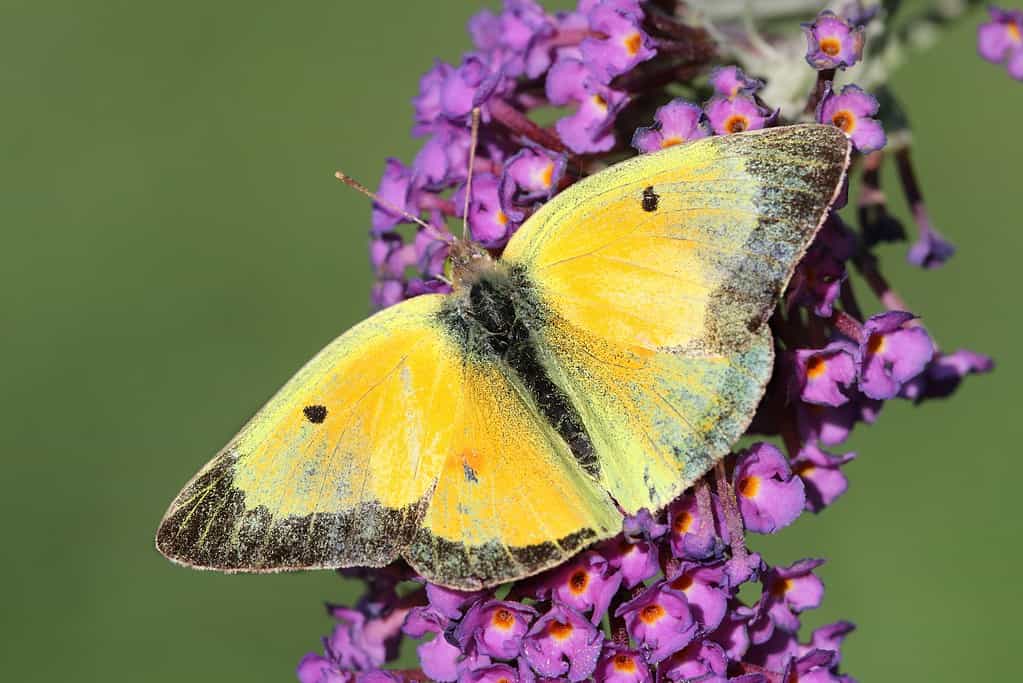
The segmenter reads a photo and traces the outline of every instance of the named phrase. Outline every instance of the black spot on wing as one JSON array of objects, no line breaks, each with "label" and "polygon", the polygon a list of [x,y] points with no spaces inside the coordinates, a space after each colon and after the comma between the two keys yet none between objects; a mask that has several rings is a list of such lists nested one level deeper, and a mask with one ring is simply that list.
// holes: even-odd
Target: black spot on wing
[{"label": "black spot on wing", "polygon": [[326,407],[322,405],[310,405],[303,408],[303,412],[308,421],[315,424],[319,424],[325,421],[328,412]]},{"label": "black spot on wing", "polygon": [[643,190],[642,197],[642,209],[647,212],[655,212],[658,207],[660,197],[655,192],[653,186],[648,186]]}]

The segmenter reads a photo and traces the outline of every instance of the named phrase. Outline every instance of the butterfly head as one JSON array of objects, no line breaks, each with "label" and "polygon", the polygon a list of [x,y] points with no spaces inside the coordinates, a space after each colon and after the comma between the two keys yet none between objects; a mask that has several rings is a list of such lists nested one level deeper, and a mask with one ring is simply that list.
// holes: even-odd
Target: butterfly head
[{"label": "butterfly head", "polygon": [[495,268],[496,264],[495,260],[485,248],[469,239],[458,239],[452,243],[449,255],[449,261],[452,285],[456,289],[467,287],[479,280],[482,274]]}]

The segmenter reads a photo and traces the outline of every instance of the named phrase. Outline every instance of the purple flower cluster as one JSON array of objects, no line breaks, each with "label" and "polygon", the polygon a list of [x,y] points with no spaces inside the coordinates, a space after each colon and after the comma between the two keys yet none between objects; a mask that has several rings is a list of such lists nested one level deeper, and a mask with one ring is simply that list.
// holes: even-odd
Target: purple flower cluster
[{"label": "purple flower cluster", "polygon": [[[886,139],[878,100],[854,84],[835,90],[834,74],[863,60],[865,26],[872,18],[853,5],[846,15],[824,11],[802,28],[807,40],[806,61],[818,75],[801,118],[839,127],[853,143],[863,181],[857,199],[858,231],[838,215],[847,198],[841,197],[797,269],[770,324],[778,347],[773,376],[749,432],[769,438],[730,456],[665,510],[624,517],[622,533],[585,551],[554,570],[493,590],[465,593],[430,584],[402,565],[353,573],[368,582],[368,592],[354,609],[329,607],[337,623],[320,653],[308,653],[297,668],[301,683],[421,680],[509,683],[546,680],[633,682],[678,681],[773,683],[852,681],[839,671],[841,643],[854,627],[843,621],[800,635],[801,614],[820,605],[824,586],[815,572],[824,560],[806,558],[786,567],[770,566],[746,547],[746,533],[772,534],[788,526],[806,511],[819,513],[849,488],[843,468],[856,454],[835,453],[858,423],[873,423],[887,399],[922,400],[950,395],[966,375],[991,370],[991,359],[969,351],[943,352],[883,275],[872,249],[876,242],[903,238],[902,228],[888,212],[878,179]],[[543,202],[572,183],[631,152],[648,153],[704,137],[791,123],[761,98],[765,82],[717,60],[717,48],[707,33],[665,10],[668,3],[633,0],[580,0],[575,11],[551,15],[531,0],[506,0],[502,12],[481,11],[468,24],[475,48],[456,66],[438,62],[421,80],[413,132],[427,138],[411,165],[388,159],[373,210],[371,256],[377,276],[373,300],[381,307],[424,292],[448,291],[445,264],[453,238],[446,225],[465,211],[470,237],[497,256],[512,234]],[[909,258],[929,268],[945,261],[953,250],[930,225],[905,147],[894,155],[920,234]],[[417,669],[385,670],[403,636],[419,639]],[[886,310],[865,316],[850,283],[850,274],[858,272]],[[530,117],[537,108],[561,107],[554,126],[544,128]],[[1011,39],[1016,13],[992,13],[993,25]],[[473,108],[481,110],[478,149],[471,155],[469,128]],[[1011,60],[1010,50],[989,36],[987,56]],[[416,231],[391,206],[421,218],[429,225]],[[759,599],[743,600],[739,590],[750,583],[759,586]],[[703,103],[673,97],[681,83]],[[473,158],[471,196],[465,201],[469,159]]]}]

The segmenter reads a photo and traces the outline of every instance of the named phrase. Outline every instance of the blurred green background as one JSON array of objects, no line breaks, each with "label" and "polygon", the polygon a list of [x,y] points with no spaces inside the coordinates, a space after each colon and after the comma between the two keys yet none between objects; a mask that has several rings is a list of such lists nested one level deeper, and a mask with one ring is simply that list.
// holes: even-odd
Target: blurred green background
[{"label": "blurred green background", "polygon": [[[350,588],[329,572],[259,577],[198,573],[170,565],[151,546],[155,525],[180,487],[309,355],[368,312],[367,202],[332,179],[335,167],[375,185],[385,156],[412,157],[410,98],[434,56],[454,60],[469,45],[463,24],[479,3],[313,3],[4,1],[0,24],[3,141],[0,348],[3,477],[0,643],[4,680],[288,681],[297,661],[329,627],[320,602],[351,598]],[[776,538],[752,540],[774,562],[825,556],[826,604],[809,623],[848,617],[860,626],[846,647],[845,668],[863,680],[989,681],[1018,669],[1020,486],[1019,348],[1020,316],[1010,298],[1019,274],[1023,86],[974,56],[975,13],[935,48],[916,56],[894,79],[915,123],[915,157],[933,216],[961,251],[941,272],[925,273],[903,264],[904,246],[884,250],[885,268],[945,348],[965,346],[993,354],[1001,364],[994,375],[971,379],[952,401],[887,407],[876,426],[859,430],[850,494],[819,518],[806,517]]]}]

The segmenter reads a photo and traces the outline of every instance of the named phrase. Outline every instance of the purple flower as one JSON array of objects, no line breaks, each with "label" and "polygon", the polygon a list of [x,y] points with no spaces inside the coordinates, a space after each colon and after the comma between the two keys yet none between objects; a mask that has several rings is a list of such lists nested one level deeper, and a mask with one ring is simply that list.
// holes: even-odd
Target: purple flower
[{"label": "purple flower", "polygon": [[642,656],[637,652],[628,648],[612,644],[605,646],[594,674],[595,683],[653,683],[653,676]]},{"label": "purple flower", "polygon": [[737,661],[743,659],[751,644],[748,629],[749,620],[754,616],[754,610],[735,599],[730,601],[728,610],[718,629],[710,634],[710,639],[722,647],[729,659]]},{"label": "purple flower", "polygon": [[833,662],[836,666],[841,661],[841,646],[845,638],[855,629],[855,625],[846,621],[841,621],[820,627],[812,632],[810,644],[799,646],[799,654],[803,655],[815,650],[829,651],[833,653]]},{"label": "purple flower", "polygon": [[773,628],[773,624],[770,619],[765,617],[764,621],[770,628],[770,636],[765,640],[760,641],[751,647],[744,659],[752,664],[768,670],[779,671],[785,668],[788,663],[798,654],[799,644],[795,633]]},{"label": "purple flower", "polygon": [[726,614],[730,593],[723,561],[709,565],[702,565],[694,563],[682,563],[678,571],[671,578],[669,585],[671,589],[682,592],[686,596],[691,612],[704,631],[714,631],[722,622]]},{"label": "purple flower", "polygon": [[806,509],[816,514],[839,498],[848,489],[848,480],[840,468],[854,459],[857,455],[852,452],[839,456],[833,456],[822,450],[814,443],[805,443],[796,457],[792,461],[792,468],[803,482],[806,496]]},{"label": "purple flower", "polygon": [[811,572],[824,563],[822,559],[806,559],[795,563],[787,568],[777,568],[769,570],[762,579],[763,589],[760,604],[762,610],[778,628],[791,633],[798,631],[800,621],[796,615],[806,610],[818,607],[822,600],[824,588],[823,582]]},{"label": "purple flower", "polygon": [[453,71],[453,67],[437,59],[434,66],[420,80],[420,94],[413,99],[416,123],[415,132],[424,132],[429,130],[442,114],[442,88],[449,75]]},{"label": "purple flower", "polygon": [[413,638],[421,638],[428,634],[434,634],[433,638],[416,646],[421,668],[430,679],[438,681],[454,681],[458,676],[458,663],[462,653],[459,647],[448,641],[444,634],[448,619],[426,608],[414,608],[409,614],[403,627],[403,632]]},{"label": "purple flower", "polygon": [[374,283],[371,292],[371,300],[374,307],[380,309],[386,308],[399,302],[405,298],[405,285],[403,281],[399,279],[381,279]]},{"label": "purple flower", "polygon": [[626,515],[623,521],[623,532],[629,540],[643,539],[654,540],[661,538],[671,527],[667,524],[663,524],[659,517],[652,515],[648,509],[644,508],[633,515]]},{"label": "purple flower", "polygon": [[505,213],[515,220],[520,221],[525,217],[518,207],[548,200],[556,191],[565,171],[567,160],[565,156],[542,151],[525,148],[509,158],[505,164],[499,187],[499,193]]},{"label": "purple flower", "polygon": [[[377,195],[391,206],[404,210],[408,213],[416,215],[418,211],[415,200],[416,196],[413,185],[413,171],[396,159],[390,158],[386,160],[385,170],[377,190]],[[372,224],[374,233],[381,234],[398,224],[406,221],[403,217],[374,202],[372,214]]]},{"label": "purple flower", "polygon": [[383,617],[368,619],[360,611],[338,606],[330,606],[327,611],[339,622],[334,628],[330,636],[323,640],[327,657],[342,669],[355,670],[369,670],[379,666],[395,654],[401,632],[408,610],[395,610]]},{"label": "purple flower", "polygon": [[1017,80],[1023,80],[1023,10],[1006,10],[996,7],[989,7],[990,20],[978,27],[978,51],[981,57],[990,62],[997,64],[1005,64],[1011,77]]},{"label": "purple flower", "polygon": [[627,102],[627,95],[600,83],[589,74],[585,65],[577,59],[565,58],[556,62],[549,72],[546,83],[547,96],[552,104],[559,105],[578,103],[576,112],[557,121],[556,130],[566,145],[575,153],[603,152],[609,150],[614,146],[615,140],[613,125],[617,115]]},{"label": "purple flower", "polygon": [[966,375],[990,372],[994,366],[993,360],[988,356],[964,349],[960,349],[952,353],[936,353],[923,372],[903,385],[900,395],[916,402],[929,398],[941,398],[951,395]]},{"label": "purple flower", "polygon": [[907,255],[907,259],[910,263],[928,269],[940,267],[955,253],[955,247],[949,242],[931,225],[925,214],[922,221],[919,215],[917,221],[920,232],[917,240],[911,247]]},{"label": "purple flower", "polygon": [[856,393],[856,398],[838,407],[801,403],[796,404],[796,419],[799,436],[804,443],[818,440],[826,446],[835,446],[844,442],[858,420],[864,419],[863,411],[869,400]]},{"label": "purple flower", "polygon": [[483,55],[470,53],[464,57],[461,65],[447,73],[440,88],[440,101],[441,113],[446,117],[453,120],[465,119],[475,107],[483,105],[498,89],[502,82],[503,73],[500,68],[490,63]]},{"label": "purple flower", "polygon": [[[504,246],[518,226],[504,210],[499,191],[501,186],[498,178],[488,173],[478,173],[474,175],[471,189],[472,197],[469,206],[468,226],[473,240],[486,247],[495,248]],[[459,216],[463,210],[465,186],[463,185],[453,197]]]},{"label": "purple flower", "polygon": [[715,95],[705,104],[705,111],[711,127],[716,134],[721,135],[759,129],[773,124],[778,112],[773,112],[758,104],[751,96],[739,95],[729,98],[719,95]]},{"label": "purple flower", "polygon": [[511,659],[517,657],[521,649],[522,639],[528,629],[529,622],[536,616],[536,609],[514,602],[492,600],[473,604],[453,633],[464,651],[471,640],[475,643],[477,653],[499,659]]},{"label": "purple flower", "polygon": [[616,610],[615,615],[624,618],[630,636],[637,644],[648,662],[656,664],[691,642],[698,628],[694,620],[684,593],[673,589],[669,584],[659,582],[651,585],[634,598],[623,604]]},{"label": "purple flower", "polygon": [[885,133],[879,121],[871,117],[877,113],[879,105],[875,98],[855,85],[846,85],[839,94],[834,94],[829,83],[818,106],[816,116],[818,122],[833,125],[841,129],[852,142],[855,148],[864,154],[883,148],[887,141]]},{"label": "purple flower", "polygon": [[652,152],[710,135],[700,107],[681,99],[676,99],[658,108],[654,114],[655,124],[650,127],[637,128],[632,140],[632,146],[641,153]]},{"label": "purple flower", "polygon": [[462,683],[517,683],[521,680],[520,671],[506,664],[492,664],[481,668],[465,672],[458,680]]},{"label": "purple flower", "polygon": [[836,341],[821,349],[803,349],[794,352],[794,388],[802,400],[811,403],[838,407],[849,401],[848,392],[857,379],[855,358],[856,346],[848,342]]},{"label": "purple flower", "polygon": [[652,541],[640,540],[633,542],[622,537],[611,540],[600,546],[600,551],[608,560],[611,567],[620,571],[623,579],[623,585],[627,588],[631,588],[657,575],[660,570],[657,546]]},{"label": "purple flower", "polygon": [[782,680],[797,683],[843,683],[845,678],[830,671],[836,663],[834,659],[834,653],[820,650],[813,650],[798,658],[791,658],[784,670]]},{"label": "purple flower", "polygon": [[600,83],[607,84],[616,77],[631,70],[637,65],[654,57],[656,53],[651,40],[640,27],[641,15],[615,7],[614,3],[600,2],[588,14],[591,33],[598,34],[601,38],[589,37],[582,41],[580,48],[583,60]]},{"label": "purple flower", "polygon": [[761,442],[740,453],[736,461],[733,477],[733,485],[737,494],[740,510],[747,529],[760,533],[772,533],[792,523],[804,509],[805,495],[802,480],[793,474],[786,459],[777,448],[770,444]]},{"label": "purple flower", "polygon": [[615,571],[604,557],[593,551],[583,553],[542,580],[540,591],[542,595],[550,594],[555,601],[584,613],[592,610],[591,621],[595,624],[599,623],[622,582],[621,572]]},{"label": "purple flower", "polygon": [[857,354],[860,390],[870,398],[887,399],[897,396],[903,384],[917,376],[931,360],[934,352],[933,344],[927,332],[921,327],[904,327],[905,323],[917,318],[913,314],[900,311],[893,311],[871,317],[865,323],[863,329],[863,340]]},{"label": "purple flower", "polygon": [[422,274],[431,277],[435,277],[443,273],[445,262],[450,250],[450,243],[437,239],[427,231],[421,229],[416,235],[412,248],[415,263]]},{"label": "purple flower", "polygon": [[355,680],[354,672],[340,670],[336,664],[326,657],[312,653],[307,653],[300,661],[296,669],[296,675],[301,683],[349,683]]},{"label": "purple flower", "polygon": [[403,275],[407,266],[415,261],[414,254],[409,245],[405,245],[401,236],[392,232],[387,232],[371,238],[370,254],[371,262],[378,277],[382,277],[394,279],[400,279]]},{"label": "purple flower", "polygon": [[726,653],[720,645],[708,640],[698,640],[691,643],[663,663],[659,671],[664,680],[671,681],[700,681],[700,683],[726,683],[728,659]]},{"label": "purple flower", "polygon": [[685,494],[671,504],[668,513],[668,519],[671,529],[671,550],[675,557],[693,560],[703,560],[721,555],[724,545],[723,541],[717,534],[713,518],[713,504],[708,512],[711,517],[705,516],[701,510],[695,495]]},{"label": "purple flower", "polygon": [[603,643],[603,634],[581,614],[569,607],[555,604],[550,610],[534,623],[523,641],[523,654],[530,665],[540,676],[565,678],[574,682],[586,679],[594,673]]},{"label": "purple flower", "polygon": [[839,68],[844,69],[857,63],[862,57],[864,35],[862,27],[852,25],[829,10],[824,10],[818,14],[814,22],[801,25],[807,40],[806,60],[810,66],[818,70]]},{"label": "purple flower", "polygon": [[424,145],[416,156],[413,165],[417,180],[426,189],[441,189],[464,181],[467,172],[469,155],[470,137],[464,130],[445,125],[436,130],[434,134]]},{"label": "purple flower", "polygon": [[732,66],[718,67],[711,72],[710,83],[716,94],[730,99],[740,95],[752,95],[765,86],[762,80],[748,77],[738,66]]},{"label": "purple flower", "polygon": [[790,285],[791,297],[798,303],[811,308],[815,315],[826,318],[832,315],[834,302],[839,298],[843,283],[848,279],[845,263],[853,254],[856,248],[854,236],[837,215],[833,213],[828,218],[816,239],[798,265]]},{"label": "purple flower", "polygon": [[448,588],[427,582],[425,588],[430,610],[448,619],[456,619],[461,618],[465,608],[488,594],[486,591],[464,591]]}]

